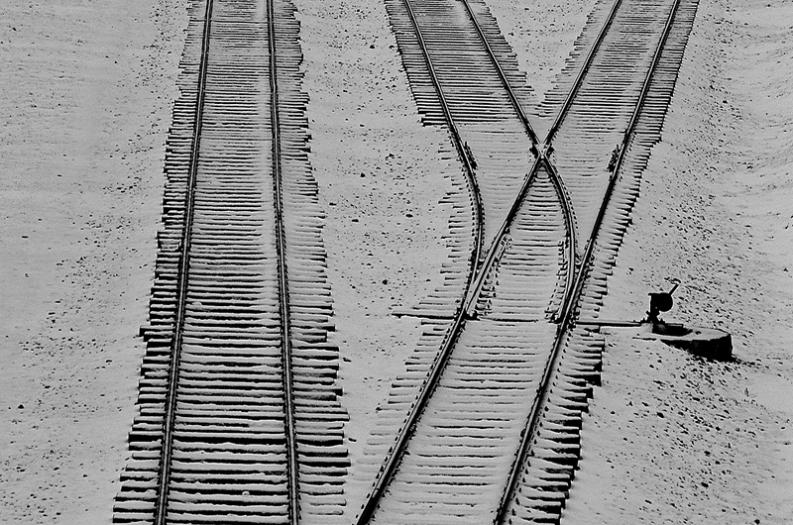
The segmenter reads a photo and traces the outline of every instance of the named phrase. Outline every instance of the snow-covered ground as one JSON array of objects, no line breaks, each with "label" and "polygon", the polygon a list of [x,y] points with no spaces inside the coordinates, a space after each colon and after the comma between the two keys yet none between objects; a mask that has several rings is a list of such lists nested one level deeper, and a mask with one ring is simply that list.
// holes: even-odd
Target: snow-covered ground
[{"label": "snow-covered ground", "polygon": [[[647,291],[666,287],[672,277],[684,281],[670,318],[732,331],[737,361],[713,364],[659,344],[640,343],[616,331],[610,337],[602,378],[584,427],[583,458],[565,514],[565,523],[790,523],[793,519],[793,380],[791,360],[793,289],[793,95],[791,70],[793,3],[789,0],[702,0],[661,142],[654,150],[630,231],[620,256],[603,316],[636,318],[644,312]],[[107,523],[124,459],[142,349],[136,330],[145,322],[161,195],[163,147],[186,18],[184,0],[63,0],[54,4],[6,0],[0,8],[0,117],[0,320],[0,523]],[[302,26],[313,166],[327,220],[324,232],[335,310],[351,459],[355,462],[377,406],[421,334],[416,318],[393,316],[401,306],[414,304],[438,286],[449,211],[436,203],[450,190],[449,140],[441,131],[420,125],[382,3],[363,0],[296,0]],[[540,99],[549,90],[594,2],[545,1],[531,9],[514,0],[490,0],[491,8]]]},{"label": "snow-covered ground", "polygon": [[455,158],[447,134],[440,129],[422,127],[414,104],[383,3],[364,0],[329,2],[322,0],[297,0],[305,61],[305,91],[309,93],[308,114],[312,137],[310,158],[327,216],[324,239],[334,302],[336,332],[334,341],[340,346],[340,381],[350,420],[346,430],[352,463],[358,461],[378,404],[385,401],[392,380],[403,370],[405,361],[413,351],[421,333],[418,319],[394,315],[424,298],[441,281],[440,266],[447,256],[441,237],[448,227],[449,210],[437,204],[451,188],[450,177],[458,174],[447,159]]},{"label": "snow-covered ground", "polygon": [[664,317],[694,325],[715,326],[733,333],[735,362],[721,363],[699,359],[662,344],[634,340],[624,331],[612,330],[604,360],[603,387],[597,388],[583,431],[583,456],[563,521],[570,524],[636,523],[649,524],[788,524],[793,522],[793,322],[793,100],[791,58],[793,54],[793,3],[789,1],[702,0],[663,132],[663,140],[653,151],[634,213],[634,222],[623,245],[602,318],[636,319],[647,309],[647,292],[671,288],[671,279],[683,281],[675,296],[678,305]]},{"label": "snow-covered ground", "polygon": [[69,524],[108,523],[119,476],[126,454],[126,438],[133,412],[142,347],[136,335],[145,320],[161,205],[164,140],[170,121],[170,105],[175,96],[176,65],[182,50],[182,28],[187,21],[184,0],[62,0],[55,2],[4,0],[0,6],[0,214],[0,497],[0,524],[58,523]]}]

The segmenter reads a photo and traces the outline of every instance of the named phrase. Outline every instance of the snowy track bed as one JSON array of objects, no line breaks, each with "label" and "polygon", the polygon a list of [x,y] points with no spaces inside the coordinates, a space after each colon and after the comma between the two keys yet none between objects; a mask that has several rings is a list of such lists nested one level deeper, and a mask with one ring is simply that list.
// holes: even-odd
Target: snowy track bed
[{"label": "snowy track bed", "polygon": [[[599,333],[575,326],[578,317],[595,318],[606,290],[605,284],[625,230],[649,149],[657,139],[696,8],[696,2],[615,2],[599,26],[589,23],[591,45],[561,76],[573,75],[566,96],[547,99],[546,105],[559,111],[547,136],[540,144],[526,116],[531,94],[484,6],[473,2],[391,3],[389,7],[415,98],[427,124],[447,126],[470,179],[476,218],[469,281],[453,305],[455,313],[445,333],[441,325],[434,332],[437,351],[425,343],[410,363],[407,374],[397,380],[370,447],[371,466],[378,469],[372,490],[358,517],[358,523],[429,523],[460,520],[468,522],[558,522],[579,456],[579,431],[593,383],[597,383],[602,343]],[[462,48],[467,59],[464,63],[448,59]],[[423,312],[430,319],[443,318],[442,303],[440,312]]]},{"label": "snowy track bed", "polygon": [[[557,523],[560,517],[580,455],[580,430],[583,412],[587,410],[593,383],[598,385],[604,339],[596,330],[575,324],[578,319],[591,320],[598,317],[619,248],[628,225],[650,149],[660,140],[660,132],[696,11],[697,2],[672,1],[668,2],[616,2],[577,73],[576,78],[549,133],[551,165],[556,166],[570,193],[581,241],[576,250],[579,262],[567,309],[563,315],[543,383],[544,387],[536,399],[496,522],[535,523]],[[618,146],[609,148],[609,129]]]},{"label": "snowy track bed", "polygon": [[176,105],[166,160],[164,215],[148,326],[142,331],[147,342],[136,418],[130,436],[131,458],[122,477],[122,488],[115,503],[115,523],[236,523],[264,520],[275,523],[327,523],[342,513],[341,484],[348,462],[341,428],[346,418],[336,393],[337,349],[326,341],[332,310],[321,239],[322,218],[307,156],[306,95],[300,91],[298,28],[291,3],[279,0],[265,3],[208,0],[191,4],[191,21],[181,66],[181,96]]}]

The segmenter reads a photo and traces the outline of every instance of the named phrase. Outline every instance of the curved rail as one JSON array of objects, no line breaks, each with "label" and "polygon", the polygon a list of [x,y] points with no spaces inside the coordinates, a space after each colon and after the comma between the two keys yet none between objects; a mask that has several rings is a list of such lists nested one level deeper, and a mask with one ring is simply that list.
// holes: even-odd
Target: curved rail
[{"label": "curved rail", "polygon": [[568,231],[566,241],[568,244],[568,251],[567,258],[569,265],[566,274],[566,280],[561,303],[558,310],[554,315],[554,321],[558,321],[563,318],[565,312],[571,299],[577,264],[577,231],[573,207],[569,193],[566,188],[563,179],[558,173],[555,166],[543,152],[542,157],[550,176],[551,181],[555,188],[560,200],[565,216],[565,220]]},{"label": "curved rail", "polygon": [[471,254],[469,275],[460,305],[455,313],[453,323],[445,338],[440,351],[416,399],[411,406],[411,410],[395,441],[394,445],[389,449],[389,453],[369,496],[356,521],[357,525],[363,525],[369,522],[393,474],[406,447],[414,425],[431,394],[448,360],[465,323],[465,302],[478,271],[484,237],[484,215],[474,167],[450,110],[443,89],[437,76],[428,50],[409,0],[403,0],[414,28],[417,39],[426,63],[427,68],[459,156],[463,162],[475,205],[475,215],[476,229],[474,247]]},{"label": "curved rail", "polygon": [[539,144],[539,140],[515,94],[490,44],[473,11],[468,0],[461,0],[484,46],[506,89],[512,103],[535,148]]},{"label": "curved rail", "polygon": [[[486,277],[496,262],[499,246],[511,226],[524,199],[540,167],[544,164],[548,171],[559,198],[565,220],[569,245],[567,256],[571,269],[575,269],[576,253],[576,229],[573,208],[563,180],[546,155],[548,138],[540,142],[515,94],[472,9],[468,0],[461,0],[472,21],[494,64],[524,127],[532,142],[532,148],[535,154],[535,159],[511,205],[509,210],[488,250],[470,294],[466,297],[465,308],[467,317],[473,317],[478,298],[481,293]],[[573,272],[568,271],[563,297],[568,297],[571,289]],[[566,112],[570,104],[566,103],[555,120],[561,120],[562,111]],[[587,69],[592,57],[588,57],[586,64]],[[560,311],[565,306],[563,301]]]},{"label": "curved rail", "polygon": [[[558,129],[568,112],[586,74],[589,70],[596,54],[610,27],[623,0],[616,0],[609,12],[575,79],[544,140],[539,142],[530,127],[526,129],[533,138],[536,157],[531,169],[517,195],[488,252],[485,263],[471,295],[466,301],[468,316],[472,315],[486,276],[490,267],[494,264],[499,244],[508,230],[537,171],[543,162],[548,170],[561,202],[567,225],[569,242],[568,255],[571,270],[576,269],[576,230],[572,202],[563,180],[548,157],[552,149],[552,142]],[[568,271],[562,304],[555,317],[558,320],[563,318],[572,298],[574,271]],[[481,37],[487,41],[475,18],[467,0],[462,0],[474,22]],[[528,120],[524,115],[522,109],[516,105],[521,119],[528,127]],[[502,78],[506,84],[508,82],[502,72]]]},{"label": "curved rail", "polygon": [[[567,232],[568,251],[567,256],[571,270],[576,267],[576,230],[572,205],[563,180],[559,175],[555,168],[545,155],[538,155],[535,160],[508,212],[487,253],[471,292],[466,300],[465,307],[466,315],[470,318],[475,317],[475,309],[478,298],[481,293],[486,277],[496,262],[499,246],[515,219],[525,196],[541,166],[545,166],[559,198],[565,220],[565,225]],[[574,271],[568,272],[560,312],[563,311],[570,293]],[[561,316],[557,312],[556,319]]]},{"label": "curved rail", "polygon": [[179,372],[187,298],[187,289],[189,274],[190,251],[195,203],[195,194],[206,87],[211,26],[213,7],[213,0],[206,0],[198,80],[195,117],[192,138],[190,163],[188,175],[184,220],[177,280],[176,317],[170,352],[170,363],[168,373],[168,389],[166,393],[161,456],[154,512],[154,525],[165,525],[166,521],[168,491],[173,451],[173,432],[175,421],[176,395],[179,378]]},{"label": "curved rail", "polygon": [[[610,27],[623,0],[616,0],[609,12],[575,79],[544,140],[539,142],[532,130],[529,135],[533,137],[536,157],[531,169],[519,191],[507,216],[501,226],[488,252],[483,270],[478,277],[473,292],[466,302],[468,315],[472,315],[489,268],[494,264],[499,245],[513,220],[522,201],[543,160],[552,180],[560,199],[568,229],[568,237],[570,244],[568,248],[568,258],[571,270],[576,270],[576,229],[572,204],[563,180],[548,157],[552,147],[552,142],[559,127],[569,111],[586,74],[589,70],[596,54]],[[571,302],[575,272],[568,271],[563,300],[559,310],[555,316],[557,320],[563,318]],[[462,0],[477,27],[480,36],[485,39],[484,35],[475,18],[467,0]],[[521,120],[528,124],[528,120],[522,115]],[[518,108],[519,114],[523,115],[522,109]],[[502,72],[502,79],[507,82]]]},{"label": "curved rail", "polygon": [[[409,0],[404,0],[410,18],[413,25],[434,86],[441,102],[442,109],[460,156],[463,160],[475,197],[478,219],[478,237],[472,258],[472,269],[463,297],[463,302],[455,313],[453,324],[446,337],[428,377],[412,406],[405,423],[401,429],[357,521],[357,525],[362,525],[369,522],[396,468],[409,440],[412,430],[433,390],[464,328],[466,319],[470,318],[487,275],[495,264],[499,246],[514,220],[540,166],[546,166],[562,207],[568,239],[568,258],[571,270],[575,268],[575,254],[576,240],[574,217],[570,200],[562,179],[544,155],[537,155],[492,243],[481,264],[477,264],[480,258],[482,243],[482,213],[474,170],[448,106],[441,86]],[[487,38],[467,0],[461,0],[509,96],[511,102],[532,144],[532,150],[538,151],[538,138]],[[564,297],[568,295],[572,283],[573,271],[568,271]]]},{"label": "curved rail", "polygon": [[[678,10],[681,0],[674,0],[673,4],[658,42],[650,66],[645,75],[641,91],[622,141],[619,155],[609,180],[608,185],[585,250],[580,268],[576,275],[573,292],[564,310],[557,332],[552,353],[549,357],[522,436],[522,440],[509,474],[507,484],[493,523],[499,525],[505,522],[509,505],[516,493],[519,476],[529,452],[531,443],[539,425],[542,408],[546,403],[549,392],[550,382],[557,368],[564,338],[569,328],[574,325],[574,321],[588,271],[591,264],[597,238],[615,186],[620,174],[626,151],[633,138],[640,113],[649,92],[649,87]],[[622,0],[617,0],[618,5]]]}]

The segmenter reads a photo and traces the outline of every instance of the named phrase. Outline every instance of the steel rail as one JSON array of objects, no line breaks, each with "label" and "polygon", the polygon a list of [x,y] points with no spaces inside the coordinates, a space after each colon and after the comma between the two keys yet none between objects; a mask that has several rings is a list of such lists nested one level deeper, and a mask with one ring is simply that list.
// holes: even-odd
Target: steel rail
[{"label": "steel rail", "polygon": [[299,522],[299,488],[295,415],[293,395],[293,382],[290,299],[286,257],[286,232],[284,223],[283,186],[281,159],[280,115],[278,109],[279,98],[277,72],[277,57],[274,0],[267,0],[270,99],[271,107],[272,157],[273,184],[276,226],[276,249],[278,265],[279,302],[281,321],[282,376],[284,392],[284,418],[287,464],[288,517],[290,524],[295,525]]},{"label": "steel rail", "polygon": [[[172,344],[163,434],[163,442],[155,507],[155,525],[165,525],[167,521],[168,482],[170,478],[176,403],[185,315],[193,221],[195,208],[195,196],[207,77],[213,5],[213,0],[207,0],[205,12],[196,102],[196,108],[188,180],[177,287],[177,313]],[[279,296],[282,321],[282,361],[284,369],[285,409],[285,419],[287,450],[287,482],[289,498],[289,523],[296,525],[299,519],[299,493],[297,483],[297,467],[295,437],[294,410],[292,400],[292,384],[290,324],[288,284],[285,259],[285,232],[283,224],[282,183],[280,159],[280,126],[277,108],[278,96],[276,72],[276,56],[273,2],[268,0],[268,43],[270,55],[271,122],[273,137],[273,168],[277,238],[277,254],[279,265]]]},{"label": "steel rail", "polygon": [[[576,265],[576,255],[577,247],[575,221],[573,215],[573,207],[563,179],[559,174],[549,157],[556,132],[567,114],[587,72],[589,71],[595,55],[613,22],[622,0],[616,0],[608,14],[575,79],[545,138],[541,143],[534,138],[535,160],[493,242],[489,250],[472,292],[466,302],[467,315],[473,316],[476,305],[487,275],[495,261],[499,245],[512,223],[538,169],[543,162],[548,170],[561,202],[567,225],[569,242],[568,255],[571,271],[567,272],[566,284],[562,302],[555,318],[561,320],[571,301]],[[462,0],[472,18],[474,17],[467,0]],[[482,31],[478,29],[481,37],[485,39]],[[506,78],[502,74],[502,78],[507,82]]]},{"label": "steel rail", "polygon": [[[572,204],[564,181],[549,158],[549,154],[552,149],[552,141],[559,127],[567,114],[587,72],[588,72],[595,56],[611,25],[623,0],[616,0],[606,18],[576,77],[544,140],[540,142],[534,138],[535,160],[493,242],[489,250],[472,292],[466,302],[467,315],[473,316],[477,301],[488,273],[495,261],[499,245],[512,223],[538,169],[543,162],[548,170],[561,202],[568,227],[568,257],[571,271],[568,271],[563,299],[555,318],[561,320],[571,301],[573,279],[575,275],[577,245],[575,224]],[[467,0],[462,0],[472,18],[474,17]],[[480,36],[484,39],[482,31],[478,29]],[[506,83],[506,78],[501,75]]]},{"label": "steel rail", "polygon": [[572,294],[573,287],[577,266],[577,231],[573,211],[573,207],[569,193],[566,188],[563,179],[559,174],[556,168],[543,152],[542,157],[549,172],[551,181],[555,188],[561,202],[567,228],[566,242],[568,243],[567,250],[567,255],[568,267],[565,280],[565,287],[562,296],[562,301],[557,311],[553,317],[554,322],[560,320],[563,316]]},{"label": "steel rail", "polygon": [[[388,458],[356,523],[362,525],[369,522],[406,447],[414,426],[433,390],[464,327],[466,319],[473,317],[473,310],[488,273],[495,263],[500,243],[517,215],[524,198],[535,177],[540,165],[544,164],[547,168],[554,187],[559,197],[565,219],[568,243],[568,259],[571,270],[567,272],[567,278],[564,297],[569,294],[575,267],[576,234],[571,202],[563,181],[554,167],[543,155],[536,155],[533,164],[486,254],[484,261],[472,271],[473,282],[469,280],[463,298],[462,308],[456,312],[453,324],[430,374],[412,408],[405,425],[400,432]],[[468,1],[461,0],[509,96],[511,102],[532,144],[531,149],[538,152],[539,140],[479,22]],[[449,109],[441,86],[409,0],[404,0],[437,93],[440,99],[443,111],[459,151],[463,143]],[[472,185],[476,190],[477,184],[464,147],[460,153],[472,178]],[[477,251],[473,264],[480,259]],[[481,239],[477,250],[481,251]],[[481,208],[481,202],[477,202],[477,207]]]},{"label": "steel rail", "polygon": [[596,54],[615,18],[617,12],[622,3],[622,0],[616,0],[607,16],[606,21],[601,28],[594,43],[590,48],[584,63],[578,72],[575,80],[553,122],[547,133],[542,146],[543,155],[551,147],[553,139],[567,113],[568,113],[574,99],[583,83],[583,80],[590,68]]},{"label": "steel rail", "polygon": [[170,362],[168,374],[169,385],[166,394],[162,444],[156,498],[154,504],[154,525],[165,525],[167,518],[167,506],[173,449],[173,434],[175,423],[175,412],[187,298],[187,288],[189,277],[189,266],[195,203],[195,196],[206,87],[212,15],[213,11],[213,0],[206,0],[196,99],[196,107],[193,127],[190,163],[186,190],[185,207],[177,283],[176,316],[170,352]]},{"label": "steel rail", "polygon": [[[530,138],[535,159],[494,239],[490,245],[471,292],[466,298],[465,305],[466,315],[470,318],[474,316],[476,305],[488,274],[496,262],[499,246],[512,224],[541,165],[545,165],[558,195],[565,219],[569,243],[567,255],[571,269],[575,269],[576,231],[571,202],[563,180],[545,154],[547,139],[541,144],[524,110],[519,101],[473,11],[468,0],[461,0],[503,83],[522,124]],[[568,297],[571,289],[573,272],[568,271],[564,297]],[[559,310],[564,307],[564,301]]]},{"label": "steel rail", "polygon": [[[537,156],[545,158],[547,169],[553,173],[552,179],[558,187],[557,191],[565,203],[565,208],[572,217],[572,205],[569,194],[565,187],[564,182],[550,158],[550,154],[553,149],[552,142],[561,124],[565,119],[580,88],[586,75],[590,69],[593,61],[615,18],[618,10],[623,0],[616,0],[607,14],[606,20],[599,31],[593,44],[588,51],[585,59],[574,80],[573,84],[569,90],[562,105],[556,115],[553,122],[541,144],[537,149]],[[574,220],[571,216],[570,223],[573,233],[570,237],[570,245],[568,249],[573,252],[568,259],[571,263],[570,269],[567,273],[567,280],[561,306],[555,317],[557,321],[563,319],[572,302],[573,292],[573,286],[577,268],[576,262],[577,244]]]},{"label": "steel rail", "polygon": [[403,454],[414,428],[416,422],[432,392],[448,360],[465,323],[465,300],[474,281],[482,251],[484,223],[483,209],[474,167],[450,110],[445,94],[437,75],[425,41],[421,32],[414,12],[409,0],[403,0],[409,15],[431,79],[459,156],[463,162],[474,202],[474,208],[476,228],[474,244],[471,255],[469,276],[459,305],[455,313],[453,323],[445,338],[440,350],[416,399],[411,406],[405,425],[401,428],[372,489],[356,521],[357,525],[364,525],[370,521]]},{"label": "steel rail", "polygon": [[539,144],[539,140],[527,116],[519,102],[516,95],[499,62],[475,14],[472,9],[468,0],[461,0],[481,40],[485,47],[492,62],[496,69],[501,80],[505,87],[513,106],[518,114],[519,118],[532,142],[532,146],[535,147]]},{"label": "steel rail", "polygon": [[[551,181],[559,198],[565,220],[566,234],[566,239],[568,243],[567,256],[571,271],[567,272],[563,301],[559,311],[563,310],[572,285],[572,279],[576,265],[576,231],[572,205],[563,180],[555,168],[545,155],[537,155],[528,174],[523,183],[489,249],[477,275],[472,291],[466,298],[465,309],[467,317],[474,318],[476,305],[488,274],[496,262],[499,246],[514,221],[526,195],[539,170],[540,166],[544,165],[549,173]],[[556,319],[560,316],[557,312]]]},{"label": "steel rail", "polygon": [[499,504],[494,521],[495,525],[504,524],[509,506],[517,491],[518,479],[530,450],[531,443],[539,425],[541,410],[546,404],[550,390],[550,382],[557,369],[564,340],[569,328],[573,326],[578,307],[591,263],[598,236],[624,161],[627,149],[634,136],[639,117],[649,92],[649,88],[679,7],[681,0],[674,0],[673,4],[658,42],[649,68],[646,72],[638,100],[624,134],[619,155],[609,181],[604,197],[587,243],[581,266],[576,276],[572,298],[558,326],[552,353],[547,362],[526,424],[523,432],[520,446],[510,470],[506,487]]}]

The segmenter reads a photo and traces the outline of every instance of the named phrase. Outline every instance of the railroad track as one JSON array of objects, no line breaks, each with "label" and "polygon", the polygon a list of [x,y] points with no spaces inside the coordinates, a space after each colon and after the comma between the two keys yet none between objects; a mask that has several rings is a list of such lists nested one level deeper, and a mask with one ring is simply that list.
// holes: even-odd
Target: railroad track
[{"label": "railroad track", "polygon": [[[477,170],[480,152],[487,152],[488,142],[475,143],[478,151],[468,145],[469,126],[502,125],[488,145],[499,149],[503,122],[481,114],[498,92],[491,80],[497,75],[535,154],[528,176],[518,185],[506,179],[513,200],[492,197],[482,190],[483,213],[486,235],[474,245],[472,269],[459,306],[434,361],[409,363],[409,374],[395,383],[393,398],[383,409],[394,420],[406,413],[393,443],[384,431],[374,437],[374,447],[390,445],[356,523],[432,523],[443,521],[466,523],[558,522],[579,456],[581,419],[593,383],[597,383],[603,342],[596,332],[574,326],[578,315],[596,316],[609,272],[627,224],[650,147],[657,142],[697,3],[674,0],[613,3],[577,73],[546,138],[539,144],[521,107],[525,98],[515,94],[511,79],[498,64],[505,56],[495,53],[480,25],[474,2],[403,2],[404,12],[400,14],[396,0],[389,9],[420,110],[429,115],[428,123],[447,123],[464,164]],[[470,93],[483,76],[489,81],[491,100]],[[416,48],[420,51],[437,99],[426,89]],[[465,36],[460,9],[479,40],[479,57],[474,38]],[[462,49],[469,62],[454,68],[454,49]],[[494,66],[488,78],[480,68],[489,62]],[[576,230],[591,232],[582,242],[577,239]],[[439,103],[444,121],[433,110],[432,102]],[[566,257],[558,244],[563,237],[568,245]],[[469,103],[455,112],[457,100]],[[496,105],[498,117],[509,114]],[[479,171],[472,177],[483,186]],[[577,216],[573,218],[570,201],[574,202]]]},{"label": "railroad track", "polygon": [[[630,222],[630,214],[652,146],[660,140],[662,125],[697,8],[697,1],[631,2],[615,2],[549,134],[556,139],[552,153],[569,184],[577,210],[587,210],[587,197],[604,177],[607,184],[598,201],[591,199],[597,208],[590,224],[585,213],[579,221],[590,229],[568,305],[560,321],[559,332],[544,374],[543,387],[537,394],[496,515],[494,523],[558,523],[579,457],[581,413],[586,410],[592,379],[597,384],[604,341],[599,332],[574,324],[579,316],[591,319],[597,317],[621,240]],[[633,68],[635,63],[648,63],[641,78],[620,75],[613,47],[621,50],[619,56]],[[626,41],[635,45],[638,35],[652,35],[656,39],[635,47],[633,55],[624,47]],[[573,143],[594,147],[593,132],[600,135],[599,155],[585,147],[574,148]],[[608,140],[616,134],[620,140],[610,156],[606,155]],[[607,29],[616,25],[620,29],[616,36]],[[597,159],[601,162],[601,175],[597,178]],[[614,78],[625,85],[614,87]],[[592,111],[592,100],[596,100],[597,111]],[[615,91],[623,96],[622,100],[613,95]]]},{"label": "railroad track", "polygon": [[[524,113],[533,96],[483,2],[388,0],[388,7],[419,108],[426,123],[447,126],[462,164],[470,203],[468,229],[460,219],[453,224],[458,259],[466,259],[467,275],[450,277],[441,301],[426,305],[428,335],[383,410],[384,425],[378,426],[368,460],[379,471],[357,523],[488,522],[558,522],[578,457],[580,419],[597,374],[603,342],[597,332],[575,326],[577,315],[596,316],[651,146],[657,141],[696,6],[695,0],[618,1],[614,4],[572,84],[548,136],[540,142]],[[130,457],[115,504],[115,523],[339,522],[346,507],[342,485],[348,464],[342,430],[346,417],[336,396],[337,349],[327,342],[332,306],[325,273],[320,214],[307,157],[306,95],[300,90],[298,28],[290,2],[283,0],[266,2],[206,0],[194,2],[167,155],[164,229],[161,233],[137,415],[130,436]],[[592,231],[584,245],[579,232]],[[467,241],[469,256],[459,256]]]},{"label": "railroad track", "polygon": [[[519,437],[521,407],[555,332],[554,318],[571,281],[575,227],[564,185],[546,159],[535,156],[538,141],[523,108],[530,96],[522,79],[503,39],[492,41],[494,19],[484,26],[468,2],[435,2],[403,3],[404,12],[394,2],[389,6],[409,76],[413,77],[414,94],[427,123],[447,125],[469,179],[474,202],[479,191],[479,212],[467,283],[455,304],[456,310],[426,375],[412,374],[399,380],[395,388],[397,400],[384,408],[394,412],[408,412],[394,442],[392,432],[381,427],[374,446],[389,447],[372,492],[356,521],[363,524],[373,518],[389,485],[397,484],[396,506],[411,513],[386,510],[396,523],[438,519],[438,512],[426,514],[426,505],[416,505],[417,490],[430,490],[428,503],[446,500],[450,513],[465,522],[479,522],[489,502],[478,501],[484,476],[492,483],[509,465],[510,447]],[[494,407],[492,394],[476,382],[497,383],[503,396]],[[404,465],[403,452],[419,446],[416,464]],[[494,281],[493,267],[501,260],[500,284]],[[444,431],[416,444],[419,435],[430,434],[439,427]],[[405,408],[406,391],[418,391],[410,406]],[[426,480],[425,484],[400,479],[401,474]],[[438,462],[421,462],[424,457],[438,458]],[[473,443],[466,443],[469,433],[475,433]],[[463,515],[457,509],[468,506],[470,511]],[[496,425],[482,427],[482,418]],[[461,66],[460,53],[469,59]],[[446,416],[457,413],[456,421]]]},{"label": "railroad track", "polygon": [[344,414],[336,394],[337,349],[327,341],[332,309],[321,236],[322,218],[308,160],[305,109],[307,97],[301,90],[299,28],[288,0],[194,1],[180,75],[181,94],[175,106],[167,150],[164,213],[148,326],[142,331],[147,342],[136,417],[130,435],[130,456],[114,508],[115,523],[331,523],[340,517],[344,504],[342,487],[348,462],[343,436]]}]

